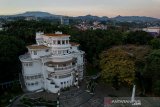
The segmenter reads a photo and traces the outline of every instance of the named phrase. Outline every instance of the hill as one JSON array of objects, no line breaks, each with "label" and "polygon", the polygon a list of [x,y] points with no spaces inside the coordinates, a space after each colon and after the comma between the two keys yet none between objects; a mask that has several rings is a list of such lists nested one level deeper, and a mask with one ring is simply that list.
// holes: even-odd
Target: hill
[{"label": "hill", "polygon": [[159,21],[160,19],[155,18],[151,17],[141,16],[118,16],[111,19],[122,22],[138,22],[136,21],[146,22]]}]

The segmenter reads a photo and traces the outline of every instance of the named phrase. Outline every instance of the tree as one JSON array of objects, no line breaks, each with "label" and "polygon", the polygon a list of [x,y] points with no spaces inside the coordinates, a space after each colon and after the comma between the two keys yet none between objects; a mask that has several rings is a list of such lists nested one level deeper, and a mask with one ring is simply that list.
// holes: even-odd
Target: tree
[{"label": "tree", "polygon": [[0,69],[1,67],[0,73],[4,75],[0,75],[0,82],[7,81],[15,79],[18,75],[17,75],[19,71],[21,71],[20,63],[18,57],[18,56],[26,51],[25,45],[23,41],[15,38],[16,37],[2,36],[0,34]]},{"label": "tree", "polygon": [[156,38],[150,41],[150,45],[151,45],[153,49],[160,49],[160,38]]},{"label": "tree", "polygon": [[102,77],[104,81],[105,82],[109,83],[113,85],[117,85],[121,83],[125,83],[125,84],[127,83],[128,85],[132,85],[134,80],[135,70],[134,58],[132,54],[133,53],[128,53],[128,52],[124,50],[119,47],[115,47],[111,48],[104,52],[100,55],[100,66],[102,70],[101,73]]},{"label": "tree", "polygon": [[149,43],[153,38],[150,34],[149,36],[149,33],[142,31],[137,31],[135,32],[130,32],[127,37],[126,39],[126,43],[131,44],[145,45]]},{"label": "tree", "polygon": [[108,48],[112,46],[112,45],[116,45],[123,44],[123,37],[121,33],[121,32],[114,30],[107,30],[109,31],[103,30],[86,30],[88,31],[81,32],[79,36],[76,38],[77,40],[81,45],[80,44],[80,48],[86,52],[86,57],[88,61],[88,62],[93,63],[94,61],[94,59],[98,59],[99,57],[99,53],[100,53],[106,48]]},{"label": "tree", "polygon": [[152,50],[154,51],[152,52],[148,55],[146,63],[145,70],[143,73],[143,75],[147,78],[151,78],[152,82],[152,87],[151,87],[154,92],[154,93],[158,93],[159,96],[160,94],[160,87],[159,89],[160,83],[160,49],[156,50]]}]

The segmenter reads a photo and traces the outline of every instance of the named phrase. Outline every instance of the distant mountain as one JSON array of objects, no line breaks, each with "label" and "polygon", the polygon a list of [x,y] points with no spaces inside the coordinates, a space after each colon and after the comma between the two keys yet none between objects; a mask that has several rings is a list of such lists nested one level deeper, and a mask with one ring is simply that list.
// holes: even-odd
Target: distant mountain
[{"label": "distant mountain", "polygon": [[75,17],[82,20],[92,20],[103,21],[107,21],[109,18],[105,16],[101,17],[97,16],[88,15],[84,16],[81,16]]},{"label": "distant mountain", "polygon": [[111,19],[114,20],[122,22],[138,22],[136,21],[147,22],[158,21],[159,20],[160,22],[160,19],[150,17],[142,16],[118,16]]},{"label": "distant mountain", "polygon": [[22,16],[26,17],[30,16],[39,17],[59,17],[59,15],[49,14],[51,13],[45,12],[36,11],[32,12],[26,12],[21,14],[13,15],[15,16]]},{"label": "distant mountain", "polygon": [[[67,18],[71,19],[79,19],[83,21],[102,21],[113,20],[123,22],[147,22],[160,21],[160,19],[150,17],[142,16],[119,16],[111,18],[109,18],[106,16],[101,17],[97,16],[89,15],[84,16],[73,17],[71,16]],[[46,12],[36,11],[29,11],[24,13],[13,15],[0,15],[0,18],[17,17],[26,17],[31,16],[39,18],[45,18],[49,19],[56,18],[60,18],[61,16],[63,17],[67,17],[62,15],[57,15]]]},{"label": "distant mountain", "polygon": [[57,15],[51,14],[47,12],[35,11],[29,11],[24,13],[12,15],[0,15],[1,18],[6,17],[30,17],[28,16],[36,17],[39,18],[37,17],[41,18],[45,18],[52,17],[56,18],[61,16],[62,15]]}]

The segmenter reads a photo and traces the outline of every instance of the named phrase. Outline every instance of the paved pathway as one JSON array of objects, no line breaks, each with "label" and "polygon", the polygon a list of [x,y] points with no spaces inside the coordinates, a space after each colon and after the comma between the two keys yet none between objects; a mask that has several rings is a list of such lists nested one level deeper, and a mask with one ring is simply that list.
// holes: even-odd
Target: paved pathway
[{"label": "paved pathway", "polygon": [[[118,90],[116,90],[113,88],[109,86],[102,84],[98,83],[100,84],[96,85],[95,94],[93,94],[93,95],[85,91],[86,89],[86,85],[84,81],[81,83],[81,87],[78,89],[77,87],[73,87],[68,91],[66,91],[60,92],[60,107],[104,107],[104,97],[131,97],[131,94],[132,90],[130,90],[124,87],[122,87]],[[47,100],[51,100],[53,101],[57,100],[57,94],[54,94],[46,92],[40,92],[36,93],[27,93],[18,98],[17,99],[14,103],[12,107],[23,107],[25,106],[21,105],[19,100],[25,96],[31,98],[43,98]],[[152,103],[149,103],[146,99],[141,101],[146,104],[144,105],[149,105]],[[149,100],[150,102],[152,101],[150,100]]]}]

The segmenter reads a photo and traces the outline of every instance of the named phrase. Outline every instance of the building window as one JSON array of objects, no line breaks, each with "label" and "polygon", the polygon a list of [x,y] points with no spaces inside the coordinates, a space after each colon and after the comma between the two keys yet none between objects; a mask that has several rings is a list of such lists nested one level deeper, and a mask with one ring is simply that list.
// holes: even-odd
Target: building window
[{"label": "building window", "polygon": [[63,82],[60,83],[63,84]]},{"label": "building window", "polygon": [[42,77],[42,75],[40,73],[39,75],[31,76],[24,76],[24,79],[29,80],[37,79]]},{"label": "building window", "polygon": [[38,85],[38,82],[35,82],[35,85]]},{"label": "building window", "polygon": [[47,52],[49,52],[49,49],[44,50]]},{"label": "building window", "polygon": [[60,44],[60,40],[58,40],[58,44]]},{"label": "building window", "polygon": [[29,86],[31,84],[27,83],[25,84]]},{"label": "building window", "polygon": [[33,66],[32,65],[31,61],[30,63],[28,63],[29,66]]},{"label": "building window", "polygon": [[63,39],[62,44],[65,44],[65,41]]},{"label": "building window", "polygon": [[22,64],[25,66],[32,66],[32,62],[29,62],[27,63]]},{"label": "building window", "polygon": [[69,40],[66,40],[66,44],[69,44]]},{"label": "building window", "polygon": [[38,78],[41,78],[42,76],[43,75],[38,75]]},{"label": "building window", "polygon": [[72,61],[72,65],[75,65],[77,63],[73,62]]},{"label": "building window", "polygon": [[37,51],[33,51],[34,55],[37,55]]},{"label": "building window", "polygon": [[63,67],[66,67],[67,65],[68,64],[63,64]]},{"label": "building window", "polygon": [[57,41],[53,40],[53,44],[56,44],[56,42]]},{"label": "building window", "polygon": [[60,78],[65,78],[71,76],[71,74],[65,74],[67,75],[62,75],[58,77]]}]

